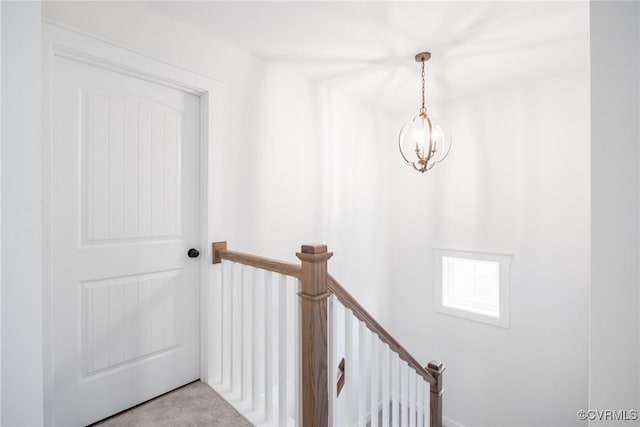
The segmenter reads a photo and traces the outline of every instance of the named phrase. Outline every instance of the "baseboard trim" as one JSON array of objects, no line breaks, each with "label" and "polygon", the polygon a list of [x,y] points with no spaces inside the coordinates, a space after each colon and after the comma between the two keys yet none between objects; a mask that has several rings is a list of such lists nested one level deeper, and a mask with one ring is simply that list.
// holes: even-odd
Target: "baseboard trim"
[{"label": "baseboard trim", "polygon": [[444,416],[443,417],[443,427],[465,427],[465,426],[455,421],[448,417]]}]

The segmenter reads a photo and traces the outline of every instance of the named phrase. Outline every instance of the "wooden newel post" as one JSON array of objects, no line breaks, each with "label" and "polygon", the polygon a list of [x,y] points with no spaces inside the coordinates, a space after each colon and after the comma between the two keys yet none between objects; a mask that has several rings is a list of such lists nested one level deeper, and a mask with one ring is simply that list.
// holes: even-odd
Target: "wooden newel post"
[{"label": "wooden newel post", "polygon": [[302,346],[301,368],[302,378],[302,424],[306,427],[328,427],[328,412],[329,396],[328,392],[327,329],[327,299],[330,295],[327,284],[327,261],[333,254],[327,251],[327,245],[303,245],[300,252],[296,254],[302,262],[300,301],[301,299],[301,324]]},{"label": "wooden newel post", "polygon": [[428,363],[426,368],[429,373],[431,373],[435,380],[435,384],[430,384],[430,427],[442,427],[442,396],[443,392],[442,383],[442,374],[445,368],[441,362],[432,361]]}]

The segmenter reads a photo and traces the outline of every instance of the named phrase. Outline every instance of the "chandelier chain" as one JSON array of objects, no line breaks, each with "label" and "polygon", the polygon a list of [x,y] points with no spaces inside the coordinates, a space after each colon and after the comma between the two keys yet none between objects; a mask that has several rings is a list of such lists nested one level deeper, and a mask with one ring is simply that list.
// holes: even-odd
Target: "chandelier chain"
[{"label": "chandelier chain", "polygon": [[425,61],[422,61],[421,84],[422,82],[422,105],[420,111],[421,115],[422,114],[426,113],[425,100]]}]

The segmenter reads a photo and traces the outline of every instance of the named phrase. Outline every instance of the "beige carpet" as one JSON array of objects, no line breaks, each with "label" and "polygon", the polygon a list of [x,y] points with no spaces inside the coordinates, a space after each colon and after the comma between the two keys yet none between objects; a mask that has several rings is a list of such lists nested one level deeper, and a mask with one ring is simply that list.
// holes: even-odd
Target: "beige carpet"
[{"label": "beige carpet", "polygon": [[162,427],[192,426],[247,427],[253,426],[249,422],[207,385],[200,381],[196,381],[180,388],[94,424],[92,426],[109,427],[152,426]]}]

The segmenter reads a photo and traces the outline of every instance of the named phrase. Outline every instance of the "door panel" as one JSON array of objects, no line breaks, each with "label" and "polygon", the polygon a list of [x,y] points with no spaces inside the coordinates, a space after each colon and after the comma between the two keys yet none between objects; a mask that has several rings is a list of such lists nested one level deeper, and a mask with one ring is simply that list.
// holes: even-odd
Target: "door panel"
[{"label": "door panel", "polygon": [[155,353],[174,349],[178,344],[175,332],[175,303],[179,277],[181,270],[172,270],[165,272],[130,276],[123,278],[112,278],[81,283],[81,335],[85,378],[105,371],[110,368],[120,366]]},{"label": "door panel", "polygon": [[86,425],[199,378],[199,260],[186,257],[187,250],[199,242],[199,97],[138,77],[133,74],[56,56],[54,60],[52,177],[53,201],[53,255],[54,421],[56,425]]},{"label": "door panel", "polygon": [[122,239],[181,237],[180,207],[181,189],[181,112],[157,102],[119,96],[92,93],[84,96],[84,109],[87,113],[86,124],[86,181],[83,222],[83,235],[85,244],[118,242]]}]

